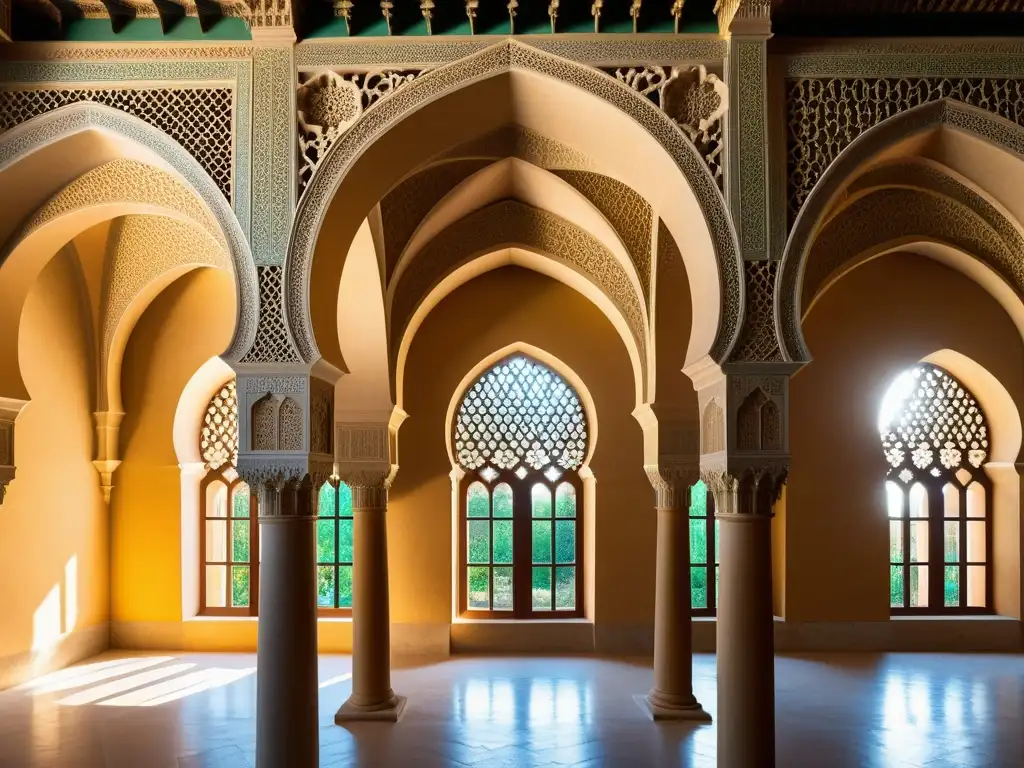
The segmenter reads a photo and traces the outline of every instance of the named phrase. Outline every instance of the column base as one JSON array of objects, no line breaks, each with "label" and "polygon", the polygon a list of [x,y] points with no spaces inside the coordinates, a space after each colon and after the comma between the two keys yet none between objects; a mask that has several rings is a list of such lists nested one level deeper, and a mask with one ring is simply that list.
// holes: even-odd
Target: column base
[{"label": "column base", "polygon": [[350,699],[343,704],[335,714],[335,723],[339,725],[349,722],[369,721],[386,722],[397,722],[403,713],[407,699],[403,696],[393,695],[388,704],[371,708],[355,704]]},{"label": "column base", "polygon": [[653,702],[649,695],[634,695],[633,699],[642,711],[653,721],[687,721],[701,723],[712,723],[712,717],[696,701],[692,706],[670,707]]}]

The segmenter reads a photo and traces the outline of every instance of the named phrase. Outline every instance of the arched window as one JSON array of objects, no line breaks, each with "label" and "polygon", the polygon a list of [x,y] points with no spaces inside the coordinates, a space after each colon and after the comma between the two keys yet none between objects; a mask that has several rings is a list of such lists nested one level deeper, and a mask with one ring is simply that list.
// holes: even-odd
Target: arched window
[{"label": "arched window", "polygon": [[200,612],[205,615],[256,615],[258,602],[259,534],[256,512],[256,503],[247,486],[237,475],[238,422],[235,383],[233,379],[221,387],[210,400],[204,416],[200,437],[200,450],[207,472],[200,486],[200,549],[203,554],[200,577]]},{"label": "arched window", "polygon": [[691,489],[691,503],[689,508],[690,526],[691,598],[692,616],[715,616],[718,597],[719,552],[718,535],[719,524],[714,515],[714,499],[703,481],[698,481]]},{"label": "arched window", "polygon": [[552,369],[524,356],[512,356],[493,366],[467,390],[458,409],[453,438],[456,460],[466,472],[459,486],[459,602],[461,615],[482,618],[570,618],[583,616],[582,586],[583,548],[582,532],[583,486],[578,472],[588,451],[588,425],[582,404],[573,389]]},{"label": "arched window", "polygon": [[983,467],[988,458],[989,436],[986,418],[971,392],[947,372],[931,364],[921,364],[900,375],[886,393],[879,419],[883,450],[888,464],[886,495],[890,529],[890,601],[893,614],[991,613],[992,607],[991,533],[988,503],[992,487]]},{"label": "arched window", "polygon": [[322,616],[350,616],[352,605],[353,527],[352,492],[347,484],[332,479],[321,486],[318,501],[317,537],[317,596],[318,614]]}]

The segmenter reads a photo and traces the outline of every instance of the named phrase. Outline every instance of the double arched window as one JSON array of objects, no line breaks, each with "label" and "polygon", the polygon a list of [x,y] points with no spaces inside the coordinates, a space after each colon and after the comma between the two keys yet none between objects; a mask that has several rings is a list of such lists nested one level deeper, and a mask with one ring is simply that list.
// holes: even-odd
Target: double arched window
[{"label": "double arched window", "polygon": [[890,531],[890,605],[893,614],[989,613],[993,609],[989,504],[992,485],[984,470],[989,450],[988,424],[976,399],[967,388],[946,371],[932,364],[920,364],[899,376],[886,393],[879,421],[883,449],[888,466],[886,492]]},{"label": "double arched window", "polygon": [[587,454],[589,436],[586,415],[577,393],[553,369],[519,354],[499,362],[473,383],[464,395],[457,412],[453,438],[456,459],[465,472],[459,487],[459,605],[462,616],[482,618],[570,618],[583,616],[582,588],[583,546],[582,532],[583,486],[578,472]]},{"label": "double arched window", "polygon": [[[258,612],[260,549],[256,497],[237,473],[238,419],[235,380],[223,385],[211,398],[203,418],[199,441],[206,474],[200,485],[200,613],[210,616],[256,616]],[[319,489],[317,509],[317,603],[319,616],[350,616],[352,600],[353,526],[351,491],[347,485],[332,478]]]}]

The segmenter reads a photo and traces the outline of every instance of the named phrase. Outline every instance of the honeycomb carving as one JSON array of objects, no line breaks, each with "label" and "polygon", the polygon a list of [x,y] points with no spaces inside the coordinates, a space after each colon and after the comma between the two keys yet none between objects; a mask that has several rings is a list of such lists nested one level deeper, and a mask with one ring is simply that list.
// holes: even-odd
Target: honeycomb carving
[{"label": "honeycomb carving", "polygon": [[780,262],[772,261],[746,261],[745,265],[746,301],[744,323],[738,342],[730,358],[737,361],[769,362],[782,359],[774,318],[774,288]]},{"label": "honeycomb carving", "polygon": [[282,286],[283,270],[282,266],[260,266],[258,270],[259,281],[260,313],[256,336],[253,345],[240,362],[248,363],[297,362],[299,358],[285,324],[282,304],[283,298]]},{"label": "honeycomb carving", "polygon": [[791,226],[815,184],[839,153],[863,132],[889,117],[916,106],[946,98],[950,98],[987,111],[1024,126],[1024,80],[1004,78],[795,78],[787,81],[788,141],[788,213]]},{"label": "honeycomb carving", "polygon": [[723,121],[729,102],[727,85],[713,73],[708,73],[704,65],[689,68],[654,66],[606,69],[617,79],[653,101],[679,126],[694,144],[721,189],[724,182],[722,154],[724,148]]},{"label": "honeycomb carving", "polygon": [[224,384],[211,398],[204,415],[200,436],[200,447],[201,455],[207,469],[215,470],[229,464],[233,467],[237,465],[238,439],[238,412],[235,380],[233,379]]},{"label": "honeycomb carving", "polygon": [[469,388],[460,404],[454,428],[454,454],[463,469],[476,470],[486,466],[512,471],[521,465],[537,470],[553,465],[570,470],[578,469],[586,457],[588,438],[587,420],[579,397],[563,378],[546,366],[523,356],[515,356],[499,363],[484,374]]},{"label": "honeycomb carving", "polygon": [[72,103],[89,101],[115,108],[139,118],[168,134],[196,159],[228,200],[232,200],[233,90],[228,88],[79,89],[0,90],[0,133],[34,117]]},{"label": "honeycomb carving", "polygon": [[301,164],[299,172],[299,190],[304,190],[330,146],[341,137],[366,110],[399,88],[417,78],[424,70],[385,70],[340,74],[330,70],[306,77],[299,87],[297,96],[298,136]]}]

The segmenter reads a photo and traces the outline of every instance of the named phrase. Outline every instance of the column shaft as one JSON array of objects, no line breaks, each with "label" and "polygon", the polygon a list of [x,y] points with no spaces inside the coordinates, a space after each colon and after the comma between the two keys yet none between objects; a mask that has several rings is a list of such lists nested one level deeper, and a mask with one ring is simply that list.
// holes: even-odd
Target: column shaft
[{"label": "column shaft", "polygon": [[718,747],[718,764],[720,768],[773,768],[775,764],[774,717],[774,654],[771,573],[770,514],[719,514],[720,528],[720,596],[717,613]]},{"label": "column shaft", "polygon": [[[279,491],[271,491],[277,498],[267,498],[270,494],[262,493],[260,524],[261,558],[257,660],[257,768],[315,768],[318,764],[318,710],[315,536],[314,520],[309,514],[308,503],[290,511],[288,499],[282,506]],[[292,498],[310,495],[305,491],[286,491]],[[279,514],[283,505],[285,512],[306,512],[302,514]]]},{"label": "column shaft", "polygon": [[353,537],[353,671],[351,696],[336,714],[336,722],[340,723],[349,720],[384,720],[397,721],[404,707],[405,698],[394,695],[390,679],[390,629],[386,510],[386,489],[365,489],[353,487],[354,532]]}]

